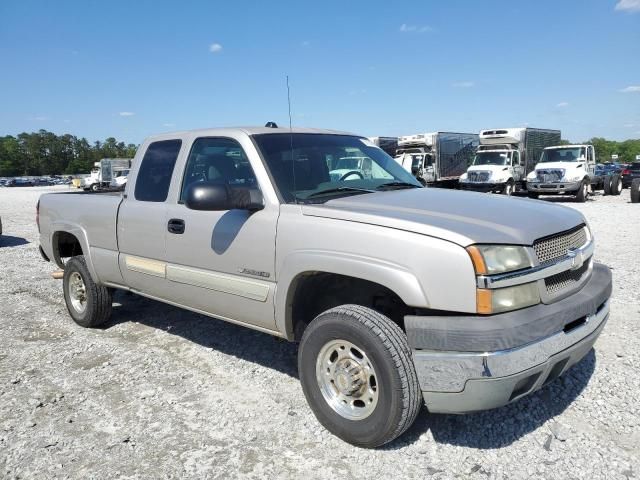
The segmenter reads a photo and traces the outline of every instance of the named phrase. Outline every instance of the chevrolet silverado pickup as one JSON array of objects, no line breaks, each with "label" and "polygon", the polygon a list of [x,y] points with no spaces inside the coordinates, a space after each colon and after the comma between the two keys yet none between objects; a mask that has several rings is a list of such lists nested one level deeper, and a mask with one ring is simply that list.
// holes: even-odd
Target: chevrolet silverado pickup
[{"label": "chevrolet silverado pickup", "polygon": [[[590,350],[608,320],[611,279],[610,269],[593,261],[594,239],[585,218],[577,210],[537,201],[423,187],[412,175],[366,138],[346,133],[313,129],[265,127],[211,129],[164,134],[147,139],[138,150],[123,193],[76,192],[44,194],[37,205],[41,255],[63,269],[63,294],[71,318],[82,327],[96,327],[110,318],[114,288],[124,290],[298,342],[298,369],[303,393],[320,423],[340,438],[358,446],[375,447],[395,439],[410,426],[425,403],[429,412],[462,413],[499,407],[521,398],[561,376]],[[345,173],[338,168],[352,158],[360,160]]]}]

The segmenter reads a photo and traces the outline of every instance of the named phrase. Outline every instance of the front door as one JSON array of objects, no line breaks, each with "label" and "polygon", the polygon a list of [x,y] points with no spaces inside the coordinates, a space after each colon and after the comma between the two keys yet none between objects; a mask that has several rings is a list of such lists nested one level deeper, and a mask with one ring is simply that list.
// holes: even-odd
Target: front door
[{"label": "front door", "polygon": [[194,140],[185,165],[184,176],[175,198],[167,204],[166,223],[177,227],[168,229],[166,244],[167,276],[173,300],[187,307],[233,321],[245,323],[269,330],[275,330],[273,299],[275,288],[275,239],[279,206],[265,201],[265,209],[254,212],[243,210],[217,211],[198,211],[188,209],[184,204],[186,190],[191,184],[202,181],[223,183],[232,186],[259,186],[253,169],[245,151],[235,139],[221,137],[201,137]]}]

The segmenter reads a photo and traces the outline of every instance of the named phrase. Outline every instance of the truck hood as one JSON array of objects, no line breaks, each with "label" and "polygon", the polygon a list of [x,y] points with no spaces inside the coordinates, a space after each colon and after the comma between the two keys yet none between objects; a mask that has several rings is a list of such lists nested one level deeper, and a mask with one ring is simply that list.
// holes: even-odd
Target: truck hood
[{"label": "truck hood", "polygon": [[472,171],[487,171],[496,172],[507,171],[509,167],[506,165],[471,165],[467,170],[467,172]]},{"label": "truck hood", "polygon": [[570,229],[586,222],[581,214],[573,209],[540,201],[470,192],[432,188],[422,188],[357,195],[329,201],[321,205],[302,205],[302,213],[306,215],[368,224],[408,231],[443,239],[465,247],[474,243],[532,245],[536,239]]},{"label": "truck hood", "polygon": [[546,162],[544,163],[540,163],[536,165],[535,169],[536,171],[541,170],[557,169],[572,170],[576,169],[581,165],[580,169],[584,169],[584,162]]}]

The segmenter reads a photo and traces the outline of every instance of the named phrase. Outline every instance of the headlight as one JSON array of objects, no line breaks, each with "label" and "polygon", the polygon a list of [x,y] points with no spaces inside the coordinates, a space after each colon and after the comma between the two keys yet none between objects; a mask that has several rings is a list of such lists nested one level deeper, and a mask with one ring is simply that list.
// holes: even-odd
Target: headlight
[{"label": "headlight", "polygon": [[574,182],[580,181],[583,177],[579,175],[575,175],[577,176],[570,177],[569,180],[569,181]]},{"label": "headlight", "polygon": [[504,245],[476,245],[466,248],[471,258],[477,275],[490,275],[509,272],[531,267],[532,263],[525,247]]},{"label": "headlight", "polygon": [[460,181],[464,181],[467,180],[468,176],[467,173],[463,173],[460,177]]},{"label": "headlight", "polygon": [[536,179],[536,173],[537,172],[533,171],[529,173],[526,178],[530,181]]},{"label": "headlight", "polygon": [[477,313],[482,314],[494,314],[518,309],[538,304],[540,301],[539,291],[536,282],[529,283],[500,289],[477,289],[476,302]]}]

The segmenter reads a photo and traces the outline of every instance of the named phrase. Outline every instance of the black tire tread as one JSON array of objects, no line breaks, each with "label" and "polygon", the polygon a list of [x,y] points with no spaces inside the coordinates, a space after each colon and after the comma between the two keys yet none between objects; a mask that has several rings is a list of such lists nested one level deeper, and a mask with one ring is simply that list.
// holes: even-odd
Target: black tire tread
[{"label": "black tire tread", "polygon": [[637,178],[632,181],[630,188],[631,203],[640,203],[640,178]]},{"label": "black tire tread", "polygon": [[319,317],[326,314],[338,314],[351,317],[372,331],[380,340],[391,355],[400,377],[402,385],[402,402],[403,408],[400,421],[394,430],[378,441],[378,446],[388,443],[402,434],[413,424],[422,406],[422,396],[412,357],[412,353],[406,339],[406,335],[398,325],[382,314],[372,309],[363,306],[352,304],[346,304],[323,312]]},{"label": "black tire tread", "polygon": [[[86,328],[94,328],[103,324],[110,318],[112,311],[112,292],[109,288],[96,284],[91,277],[87,267],[85,257],[81,255],[70,258],[65,265],[65,276],[64,287],[66,291],[67,276],[73,271],[77,271],[82,275],[85,285],[87,291],[87,295],[91,297],[92,301],[87,304],[88,311],[85,320],[79,322],[76,318],[72,317],[77,324]],[[71,315],[71,307],[67,307],[69,308]]]}]

